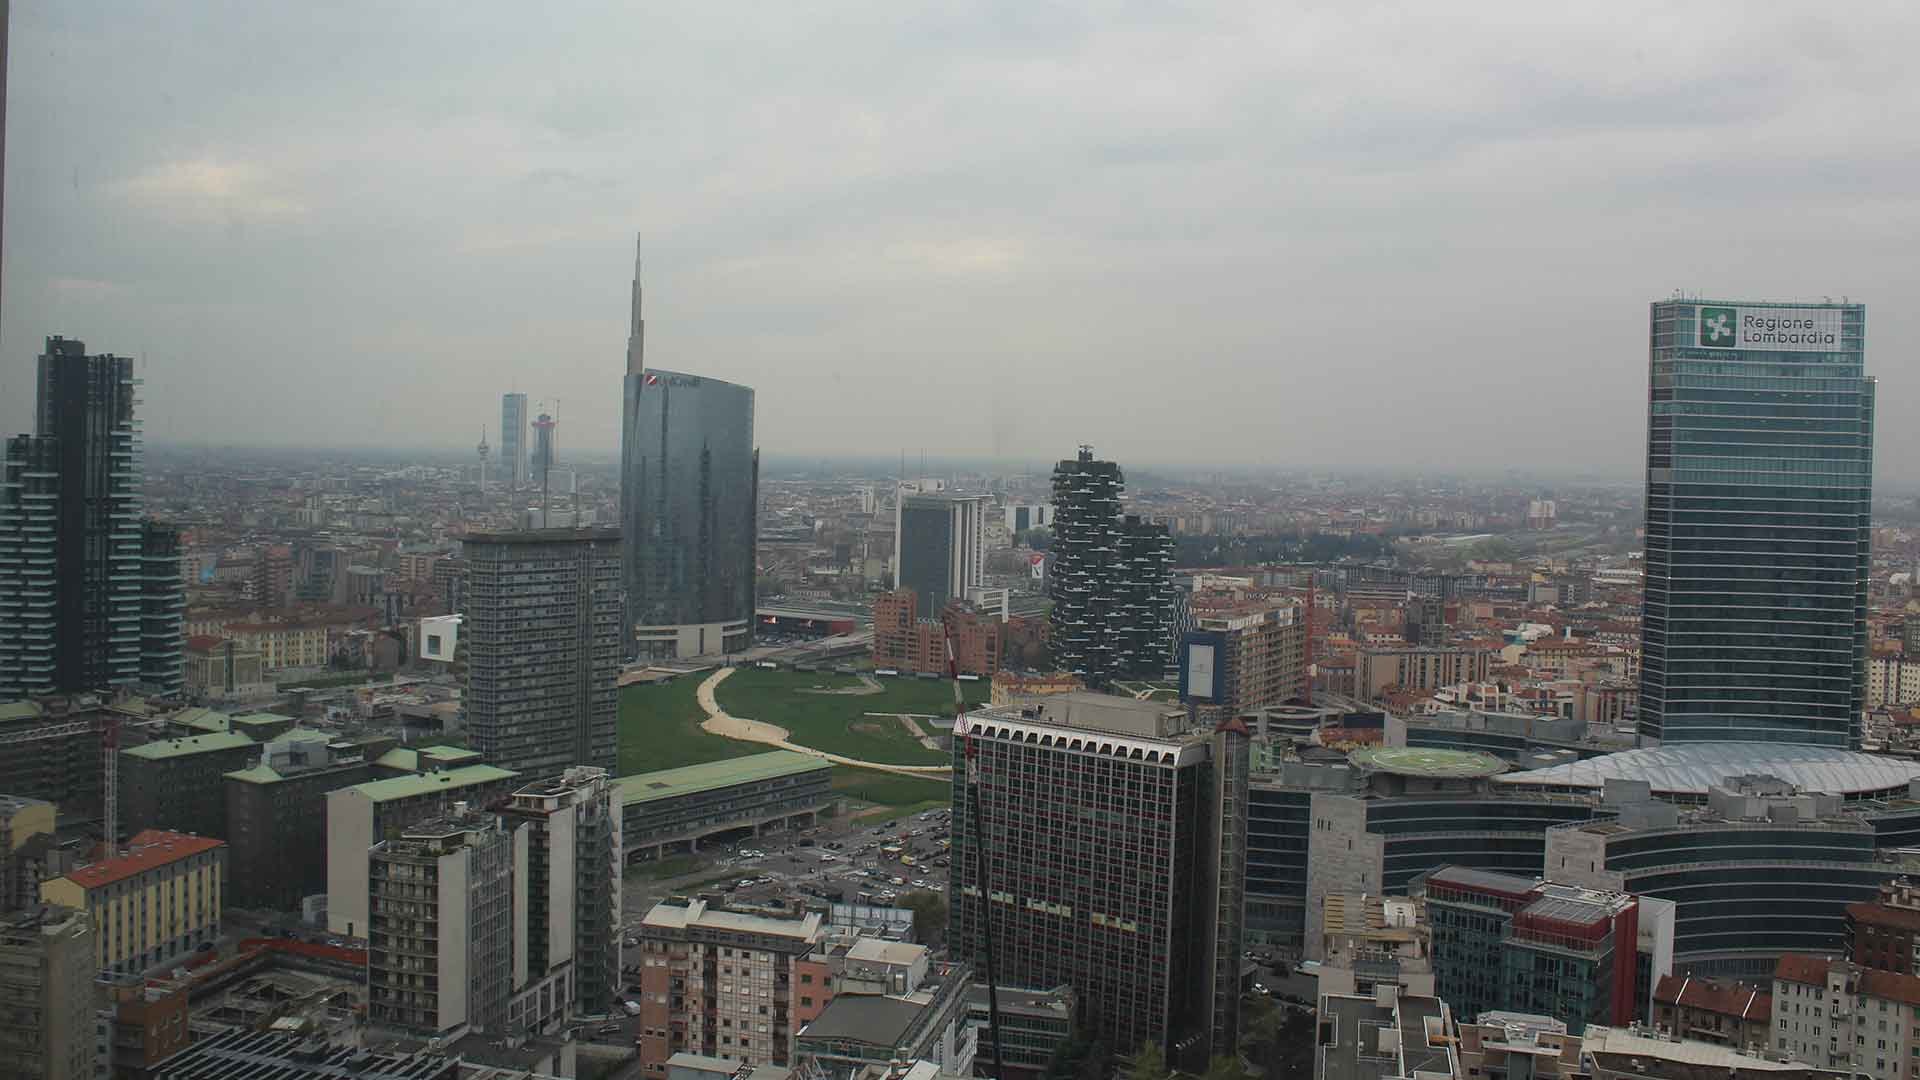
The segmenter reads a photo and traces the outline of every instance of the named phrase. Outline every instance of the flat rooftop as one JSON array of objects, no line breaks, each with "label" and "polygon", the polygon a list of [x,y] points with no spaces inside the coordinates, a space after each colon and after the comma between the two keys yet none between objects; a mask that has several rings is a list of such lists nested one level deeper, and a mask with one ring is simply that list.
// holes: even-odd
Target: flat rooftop
[{"label": "flat rooftop", "polygon": [[831,770],[831,764],[813,756],[792,751],[779,750],[765,753],[672,769],[620,777],[615,781],[621,805],[631,805],[806,773]]},{"label": "flat rooftop", "polygon": [[458,767],[419,775],[396,777],[355,785],[346,790],[357,791],[375,803],[414,797],[496,781],[510,780],[520,775],[513,771],[485,764]]},{"label": "flat rooftop", "polygon": [[145,760],[163,760],[187,757],[198,754],[260,746],[253,739],[244,734],[228,731],[221,731],[155,741],[122,750],[123,755]]},{"label": "flat rooftop", "polygon": [[1368,770],[1406,776],[1434,779],[1474,779],[1494,776],[1506,771],[1508,764],[1492,754],[1474,751],[1405,747],[1369,747],[1353,751],[1348,758],[1353,765]]}]

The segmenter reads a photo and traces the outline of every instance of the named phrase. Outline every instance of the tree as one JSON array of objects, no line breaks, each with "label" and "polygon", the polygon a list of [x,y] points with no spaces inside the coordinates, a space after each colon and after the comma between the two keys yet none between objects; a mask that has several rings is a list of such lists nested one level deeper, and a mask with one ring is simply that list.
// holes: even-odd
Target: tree
[{"label": "tree", "polygon": [[1245,1080],[1245,1072],[1237,1057],[1231,1053],[1214,1057],[1201,1080]]},{"label": "tree", "polygon": [[1169,1074],[1164,1055],[1157,1043],[1150,1041],[1143,1044],[1134,1056],[1132,1064],[1125,1073],[1125,1080],[1168,1080]]},{"label": "tree", "polygon": [[908,894],[899,901],[900,906],[914,912],[914,936],[916,941],[925,944],[934,943],[944,937],[949,917],[949,906],[944,896],[939,893],[930,891],[916,891]]}]

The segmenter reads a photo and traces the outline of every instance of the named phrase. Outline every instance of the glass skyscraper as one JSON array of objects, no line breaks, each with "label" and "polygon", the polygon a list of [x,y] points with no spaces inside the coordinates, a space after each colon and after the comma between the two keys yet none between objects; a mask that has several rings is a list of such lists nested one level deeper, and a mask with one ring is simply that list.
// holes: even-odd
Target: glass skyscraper
[{"label": "glass skyscraper", "polygon": [[753,445],[754,392],[751,388],[705,377],[652,368],[627,377],[628,413],[633,419],[623,439],[622,511],[626,545],[626,584],[630,623],[641,658],[664,659],[735,652],[751,645],[754,610],[758,455]]},{"label": "glass skyscraper", "polygon": [[1864,375],[1864,306],[1673,300],[1651,305],[1643,653],[1638,731],[1659,742],[1757,741],[1855,747],[1860,743],[1865,684],[1874,382]]},{"label": "glass skyscraper", "polygon": [[644,356],[644,325],[639,246],[637,238],[623,402],[621,509],[625,549],[624,581],[635,656],[646,659],[668,659],[736,652],[750,647],[753,635],[756,575],[758,454],[753,444],[754,390],[712,378],[646,367]]},{"label": "glass skyscraper", "polygon": [[88,354],[82,341],[50,337],[36,367],[36,433],[8,439],[0,456],[0,696],[127,688],[161,696],[177,694],[183,686],[181,619],[184,602],[176,531],[143,518],[137,386],[131,358]]}]

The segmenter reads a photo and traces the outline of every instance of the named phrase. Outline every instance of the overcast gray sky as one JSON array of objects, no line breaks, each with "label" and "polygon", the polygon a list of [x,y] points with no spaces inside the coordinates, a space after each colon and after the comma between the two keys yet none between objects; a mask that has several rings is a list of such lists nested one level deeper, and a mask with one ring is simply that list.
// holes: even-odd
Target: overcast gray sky
[{"label": "overcast gray sky", "polygon": [[1920,4],[1460,4],[1104,2],[506,3],[14,2],[8,105],[0,430],[28,429],[32,358],[49,332],[145,359],[147,432],[164,440],[381,446],[497,442],[500,392],[560,400],[562,449],[616,447],[634,231],[646,233],[649,363],[755,385],[759,443],[770,452],[1058,456],[1082,440],[1123,461],[1639,468],[1644,417],[1646,303],[1678,289],[1736,298],[1851,297],[1869,303],[1869,369],[1880,377],[1878,458],[1883,486],[1914,453],[1920,152]]}]

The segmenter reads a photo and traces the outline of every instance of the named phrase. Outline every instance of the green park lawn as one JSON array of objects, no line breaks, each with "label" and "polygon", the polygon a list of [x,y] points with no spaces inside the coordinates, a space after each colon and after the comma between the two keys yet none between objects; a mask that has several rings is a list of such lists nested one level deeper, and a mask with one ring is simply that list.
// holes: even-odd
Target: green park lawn
[{"label": "green park lawn", "polygon": [[629,686],[620,692],[618,773],[622,776],[699,764],[764,752],[771,748],[709,734],[698,726],[705,717],[696,700],[696,689],[704,675],[696,673],[658,684]]},{"label": "green park lawn", "polygon": [[[704,716],[697,703],[696,690],[705,672],[658,684],[626,687],[621,693],[619,771],[622,776],[767,752],[770,747],[708,734],[699,725]],[[896,752],[901,741],[924,756],[914,763],[945,764],[948,756],[932,754],[907,737],[897,720],[861,716],[878,701],[897,711],[936,712],[941,701],[951,708],[951,683],[914,680],[882,680],[890,687],[885,695],[833,696],[794,694],[794,690],[817,685],[854,685],[857,681],[845,676],[781,673],[743,668],[720,685],[719,701],[731,712],[745,708],[726,693],[738,681],[748,690],[747,697],[780,712],[793,697],[812,707],[807,713],[821,712],[839,716],[842,727],[854,718],[891,726],[899,740],[883,745]],[[851,801],[871,805],[877,809],[853,809],[863,816],[900,816],[947,805],[950,788],[945,778],[923,779],[845,766],[834,766],[833,789]],[[789,721],[773,714],[737,712],[795,729],[796,741],[838,753],[847,752],[802,737]],[[986,697],[983,684],[964,684],[970,700]]]},{"label": "green park lawn", "polygon": [[[814,687],[835,688],[855,684],[848,676],[742,668],[720,684],[715,693],[720,706],[733,715],[779,725],[789,731],[794,742],[831,753],[888,764],[948,764],[950,754],[922,746],[895,716],[867,716],[871,713],[951,714],[953,682],[898,678],[881,678],[882,693],[861,695],[807,693]],[[972,704],[986,699],[988,687],[983,683],[959,683]]]}]

